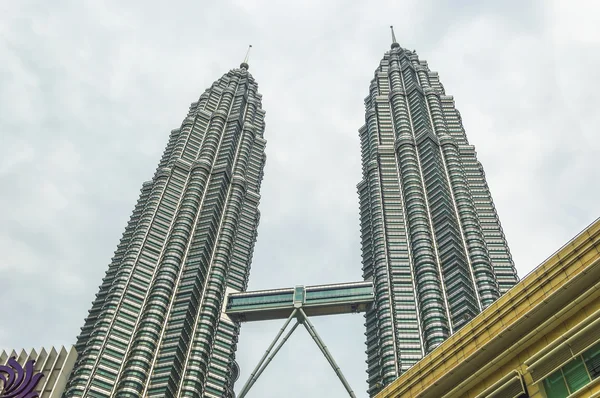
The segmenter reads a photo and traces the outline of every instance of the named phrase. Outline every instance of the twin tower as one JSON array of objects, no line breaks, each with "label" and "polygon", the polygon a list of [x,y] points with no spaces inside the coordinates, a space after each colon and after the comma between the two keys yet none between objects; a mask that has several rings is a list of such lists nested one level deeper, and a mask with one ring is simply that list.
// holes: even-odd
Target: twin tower
[{"label": "twin tower", "polygon": [[[141,194],[76,343],[78,359],[65,392],[66,397],[234,397],[233,385],[240,372],[234,359],[240,322],[224,313],[228,293],[246,291],[259,219],[260,188],[265,162],[264,115],[257,83],[249,72],[247,60],[212,84],[190,108],[180,127],[172,132],[153,179],[142,184]],[[372,286],[372,302],[366,310],[366,347],[369,394],[373,396],[513,286],[519,280],[475,149],[468,141],[452,97],[446,94],[438,76],[415,53],[402,48],[394,39],[390,51],[386,52],[375,72],[365,100],[365,125],[359,129],[363,176],[358,185],[363,276]]]}]

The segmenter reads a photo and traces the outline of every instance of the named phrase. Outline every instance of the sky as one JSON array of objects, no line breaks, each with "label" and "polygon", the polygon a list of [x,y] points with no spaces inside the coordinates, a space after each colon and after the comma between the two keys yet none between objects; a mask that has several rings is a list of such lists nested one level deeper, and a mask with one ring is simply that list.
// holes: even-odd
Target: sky
[{"label": "sky", "polygon": [[[388,25],[394,25],[399,44],[418,53],[440,77],[447,93],[454,96],[469,138],[483,166],[518,271],[521,278],[599,216],[600,98],[600,7],[595,1],[313,1],[279,2],[245,0],[212,2],[204,1],[5,1],[0,1],[0,300],[3,308],[0,323],[0,349],[73,344],[133,208],[143,181],[151,179],[171,130],[180,125],[190,105],[213,82],[242,61],[248,44],[253,44],[249,68],[258,83],[266,113],[267,162],[261,193],[261,219],[250,279],[249,290],[361,280],[361,267],[357,185],[361,177],[358,129],[364,122],[364,101],[374,72],[391,41]],[[345,390],[305,329],[298,329],[251,390],[249,397],[345,397]],[[354,314],[313,319],[313,323],[359,397],[366,397],[366,373],[363,316]],[[236,387],[238,391],[282,324],[282,320],[243,325],[236,356],[242,371]]]}]

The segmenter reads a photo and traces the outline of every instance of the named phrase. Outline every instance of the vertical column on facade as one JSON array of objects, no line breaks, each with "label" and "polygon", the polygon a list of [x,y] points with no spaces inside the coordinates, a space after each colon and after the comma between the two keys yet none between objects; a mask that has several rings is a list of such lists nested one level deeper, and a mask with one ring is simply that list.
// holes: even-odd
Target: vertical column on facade
[{"label": "vertical column on facade", "polygon": [[485,241],[486,246],[499,287],[500,295],[504,293],[518,282],[516,270],[492,198],[481,163],[477,159],[475,148],[467,141],[460,114],[456,108],[452,96],[445,95],[440,97],[442,108],[449,133],[457,142],[461,165],[467,177],[467,183],[473,202],[481,230],[481,236]]},{"label": "vertical column on facade", "polygon": [[120,378],[116,393],[120,396],[139,396],[143,389],[147,378],[147,366],[135,366],[154,358],[166,320],[168,314],[172,296],[182,270],[182,264],[200,205],[201,198],[206,186],[210,166],[209,159],[204,162],[197,162],[192,170],[184,169],[183,171],[190,174],[190,178],[184,192],[181,205],[173,224],[172,231],[169,237],[155,276],[137,328],[129,348],[129,354],[124,364],[124,370]]},{"label": "vertical column on facade", "polygon": [[[207,280],[208,262],[208,253],[214,245],[217,226],[219,222],[219,215],[223,207],[225,192],[221,187],[223,183],[223,171],[217,174],[213,170],[198,217],[198,219],[183,271],[176,291],[172,298],[172,307],[155,362],[149,383],[147,393],[148,397],[175,397],[181,378],[184,359],[191,341],[191,336],[199,306],[202,289]],[[205,161],[198,161],[191,167],[199,167]],[[205,327],[212,328],[212,324]]]},{"label": "vertical column on facade", "polygon": [[193,340],[188,350],[183,368],[183,378],[179,384],[177,397],[195,396],[209,393],[204,390],[203,380],[198,378],[207,375],[210,352],[213,345],[216,330],[209,330],[203,331],[202,325],[217,325],[218,320],[221,309],[226,287],[227,270],[230,254],[245,188],[245,181],[239,177],[234,176],[229,193],[225,199],[225,212],[221,224],[217,230],[217,242],[208,261],[209,266],[207,278],[201,295],[200,308],[193,332],[192,331]]},{"label": "vertical column on facade", "polygon": [[393,308],[390,283],[388,275],[385,247],[385,236],[383,226],[383,210],[381,202],[381,192],[376,159],[369,163],[367,171],[367,181],[371,205],[371,212],[373,275],[377,329],[377,335],[379,342],[379,357],[378,369],[381,383],[387,384],[398,376],[398,364],[393,315]]},{"label": "vertical column on facade", "polygon": [[197,113],[198,113],[199,110],[203,110],[205,108],[209,98],[210,93],[210,89],[206,89],[204,93],[202,93],[197,101],[191,103],[188,112],[187,116],[192,116]]},{"label": "vertical column on facade", "polygon": [[[361,144],[361,152],[363,175],[363,179],[357,186],[359,197],[360,229],[361,233],[362,259],[363,278],[366,280],[375,280],[374,271],[372,207],[372,202],[376,198],[372,198],[368,183],[369,175],[369,162],[375,149],[371,149],[371,139],[366,124],[359,129],[359,133]],[[369,391],[371,395],[381,388],[381,350],[379,344],[379,326],[377,314],[377,305],[375,305],[365,313],[366,320],[365,324],[367,340],[366,339],[367,368]],[[369,103],[367,98],[364,103]]]},{"label": "vertical column on facade", "polygon": [[[370,194],[368,184],[366,180],[362,180],[357,186],[359,196],[360,210],[360,221],[362,252],[363,276],[365,280],[373,280],[373,269],[372,246]],[[365,324],[367,340],[366,339],[367,368],[369,391],[370,395],[375,391],[377,384],[380,380],[380,359],[379,338],[377,318],[377,307],[373,306],[367,310],[365,316],[366,320]]]},{"label": "vertical column on facade", "polygon": [[[243,167],[236,166],[236,174],[244,172],[247,185],[246,196],[240,213],[237,231],[231,254],[227,284],[228,288],[237,291],[246,291],[248,279],[257,233],[257,229],[260,216],[258,209],[260,198],[258,191],[264,165],[264,150],[266,142],[261,136],[265,125],[261,122],[265,112],[257,112],[260,116],[252,127],[256,134],[247,164]],[[211,360],[209,376],[214,380],[218,380],[221,384],[220,386],[213,385],[217,390],[222,391],[222,396],[227,398],[234,397],[233,386],[239,375],[239,368],[235,360],[235,352],[237,348],[237,338],[240,328],[239,322],[233,322],[223,313],[219,321],[215,347],[220,348],[211,352]],[[226,363],[222,358],[227,358]]]},{"label": "vertical column on facade", "polygon": [[[259,195],[260,188],[264,175],[264,169],[266,162],[266,156],[265,152],[266,142],[264,138],[265,121],[264,123],[265,111],[261,109],[261,95],[256,92],[256,100],[257,107],[252,123],[255,129],[256,134],[252,149],[251,155],[249,161],[245,174],[248,185],[248,191],[252,192],[256,195]],[[255,229],[256,229],[258,225],[257,223]]]},{"label": "vertical column on facade", "polygon": [[191,164],[197,159],[205,133],[211,120],[212,112],[205,109],[207,105],[211,92],[208,90],[200,96],[199,100],[190,106],[190,110],[180,129],[184,132],[179,134],[180,138],[176,141],[177,147],[173,144],[173,149],[168,160],[171,167],[178,159],[183,159]]},{"label": "vertical column on facade", "polygon": [[367,165],[366,175],[371,203],[371,219],[373,278],[376,300],[379,348],[380,352],[379,365],[380,383],[386,384],[399,375],[399,359],[394,318],[394,306],[392,288],[392,283],[390,279],[385,226],[385,219],[381,178],[379,174],[379,157],[378,150],[381,140],[376,111],[376,104],[379,91],[379,83],[377,79],[379,75],[386,77],[382,72],[376,72],[376,77],[370,85],[370,95],[366,102],[366,128],[368,136],[370,151],[370,159]]},{"label": "vertical column on facade", "polygon": [[491,261],[493,268],[500,290],[500,294],[504,293],[517,283],[518,279],[514,265],[490,192],[482,165],[477,159],[474,147],[470,146],[460,146],[459,151],[468,176],[469,189],[473,196],[475,206]]},{"label": "vertical column on facade", "polygon": [[[147,393],[148,397],[175,397],[181,378],[184,359],[190,345],[191,336],[199,306],[202,289],[207,279],[207,272],[209,265],[207,257],[215,242],[215,233],[220,219],[219,215],[222,210],[225,199],[224,178],[224,170],[217,171],[213,169],[204,196],[193,237],[176,291],[172,298],[172,306],[156,358],[148,385]],[[206,164],[204,160],[198,160],[191,168],[198,167],[202,164]]]},{"label": "vertical column on facade", "polygon": [[[375,75],[376,91],[372,91],[370,104],[375,113],[376,129],[370,133],[376,132],[378,139],[378,144],[376,148],[377,170],[377,178],[379,194],[378,198],[381,202],[382,224],[384,235],[383,248],[385,252],[386,271],[392,326],[391,334],[394,344],[396,367],[395,371],[398,376],[402,368],[409,365],[402,360],[403,356],[409,353],[410,347],[403,353],[400,345],[407,342],[405,338],[399,338],[400,332],[404,336],[410,333],[410,322],[403,322],[398,314],[403,313],[402,288],[405,281],[403,277],[407,260],[405,247],[401,245],[402,238],[406,239],[398,222],[402,222],[400,215],[401,207],[397,198],[399,191],[398,180],[395,171],[394,131],[388,95],[389,93],[388,62],[383,61]],[[383,381],[387,385],[387,379]]]},{"label": "vertical column on facade", "polygon": [[400,371],[407,369],[419,360],[423,355],[418,311],[415,296],[416,295],[409,255],[405,219],[394,147],[395,137],[395,131],[392,119],[390,100],[390,67],[384,65],[378,79],[379,93],[376,104],[376,112],[380,136],[379,155],[379,170],[382,192],[388,263],[388,270],[393,300],[393,316],[398,350]]},{"label": "vertical column on facade", "polygon": [[[125,363],[125,370],[121,378],[118,393],[124,396],[129,393],[133,395],[139,395],[143,389],[147,378],[147,369],[141,371],[134,365],[148,359],[153,362],[166,320],[172,306],[171,298],[178,282],[182,271],[181,263],[187,253],[187,247],[199,208],[201,199],[205,192],[208,176],[216,157],[216,148],[219,144],[224,126],[224,121],[231,104],[232,97],[231,93],[224,93],[219,101],[219,106],[211,123],[207,135],[207,139],[203,141],[201,159],[194,164],[202,167],[194,167],[190,175],[189,164],[185,159],[194,159],[200,149],[191,148],[187,145],[191,137],[201,135],[196,126],[196,117],[186,126],[185,120],[182,130],[191,132],[186,136],[186,142],[176,146],[174,156],[182,156],[181,160],[174,161],[176,166],[181,165],[184,169],[184,173],[191,177],[181,176],[187,180],[176,218],[172,224],[171,233],[159,259],[159,267],[157,272],[154,276],[153,286],[147,299],[146,308],[139,321],[135,340],[131,348],[129,361]],[[156,336],[156,340],[151,343],[143,341],[142,336]],[[175,167],[174,172],[180,171],[180,167]]]},{"label": "vertical column on facade", "polygon": [[[495,287],[480,279],[477,283],[471,258],[460,217],[453,184],[456,177],[449,168],[441,146],[438,140],[433,156],[437,159],[437,163],[441,171],[440,188],[446,198],[450,199],[446,223],[447,233],[453,241],[450,245],[447,238],[444,245],[446,257],[450,254],[454,265],[454,282],[447,285],[447,290],[450,301],[450,305],[460,309],[452,311],[455,330],[461,327],[481,311],[482,305],[478,284],[483,283],[484,294],[490,294],[490,289]],[[430,74],[426,61],[412,62],[417,71],[417,76],[425,96],[425,105],[433,128],[438,139],[452,139],[448,134],[439,98],[439,88],[433,87],[430,83]],[[432,75],[433,84],[436,84],[437,75]],[[438,236],[438,242],[444,237]],[[476,265],[480,266],[482,262],[478,261]],[[453,167],[454,173],[457,167]],[[454,298],[452,292],[456,292]]]},{"label": "vertical column on facade", "polygon": [[[448,135],[441,137],[440,141],[447,166],[458,212],[469,253],[471,264],[479,292],[481,305],[484,309],[499,297],[500,292],[476,208],[468,182],[466,168],[471,169],[468,175],[472,175],[473,166],[477,167],[477,162],[475,158],[470,159],[468,155],[473,147],[469,145],[464,130],[460,121],[460,116],[455,108],[452,96],[444,95],[442,90],[438,89],[439,97],[438,103],[447,128]],[[438,80],[437,74],[433,74],[434,85]],[[460,148],[466,149],[465,153],[461,155]]]},{"label": "vertical column on facade", "polygon": [[232,260],[229,281],[229,286],[240,291],[245,291],[247,287],[250,268],[255,243],[257,238],[260,213],[258,206],[260,201],[259,188],[261,181],[266,157],[264,153],[266,142],[261,136],[257,136],[254,143],[246,172],[247,187],[246,200],[241,218],[242,224],[240,225],[241,231],[236,238],[236,242],[234,245],[234,256]]},{"label": "vertical column on facade", "polygon": [[[125,253],[95,326],[95,330],[88,342],[82,356],[78,362],[81,366],[76,366],[68,392],[69,396],[84,396],[88,389],[95,390],[95,395],[108,397],[110,391],[116,380],[117,371],[124,358],[124,347],[129,342],[135,323],[129,315],[118,317],[122,312],[122,303],[129,296],[133,302],[130,310],[138,315],[144,295],[145,290],[136,283],[132,283],[132,277],[137,259],[147,237],[149,229],[170,176],[171,171],[168,167],[158,171],[155,175],[152,187],[145,206],[135,231],[132,235],[130,243]],[[103,368],[103,375],[91,377],[99,366]],[[99,365],[99,357],[108,350],[103,363]],[[109,334],[109,329],[114,344],[105,343]]]},{"label": "vertical column on facade", "polygon": [[460,114],[455,107],[453,96],[440,94],[440,103],[442,110],[448,133],[456,142],[460,146],[469,145],[469,143],[466,134],[462,125]]},{"label": "vertical column on facade", "polygon": [[238,107],[239,99],[234,101],[235,95],[235,88],[230,86],[223,90],[223,96],[228,98],[231,97],[231,102],[230,109],[226,109],[228,115],[219,147],[216,166],[224,165],[231,173],[236,160],[235,159],[239,142],[243,135],[242,130],[243,122],[240,118],[241,111]]},{"label": "vertical column on facade", "polygon": [[239,324],[235,323],[224,314],[221,314],[216,329],[211,350],[203,396],[213,398],[234,398],[233,385],[239,375],[239,369],[235,360],[235,352],[237,348],[239,329]]},{"label": "vertical column on facade", "polygon": [[396,152],[401,164],[400,169],[401,178],[404,189],[404,199],[407,216],[414,267],[414,271],[417,288],[417,296],[419,303],[419,309],[424,337],[425,351],[429,352],[443,341],[449,334],[448,320],[446,315],[444,298],[441,285],[441,278],[438,271],[435,254],[432,248],[433,240],[429,228],[420,178],[416,161],[416,150],[412,137],[401,133],[396,142]]},{"label": "vertical column on facade", "polygon": [[484,309],[499,297],[499,291],[493,271],[479,222],[461,163],[457,145],[454,139],[449,135],[445,135],[440,138],[440,142],[448,169],[457,209],[460,219],[478,291],[481,304]]},{"label": "vertical column on facade", "polygon": [[[225,315],[221,313],[217,325],[209,361],[206,381],[205,396],[223,397],[229,394],[229,390],[233,387],[232,372],[235,368],[234,355],[237,345],[237,336],[240,328]],[[244,216],[247,188],[245,176],[255,137],[255,129],[251,122],[245,122],[243,128],[239,146],[235,155],[233,170],[234,182],[239,182],[244,189],[243,194],[239,202],[239,208],[234,223],[235,229],[231,240],[231,244],[227,246],[231,253],[228,258],[228,262],[225,268],[227,285],[231,279],[231,267],[234,257],[237,238],[241,228],[240,221]],[[254,107],[250,111],[249,116],[255,113],[254,100],[249,100],[249,107]],[[220,300],[223,305],[226,296],[223,295]],[[232,187],[234,195],[238,184]]]},{"label": "vertical column on facade", "polygon": [[368,369],[368,375],[369,391],[374,391],[397,377],[398,364],[393,317],[393,308],[390,282],[388,276],[382,203],[378,170],[378,159],[377,149],[379,145],[376,116],[373,108],[378,91],[377,82],[373,81],[370,87],[370,95],[365,99],[366,113],[366,125],[359,130],[361,138],[363,173],[364,181],[359,184],[359,192],[361,203],[361,229],[363,252],[363,277],[373,280],[375,295],[375,304],[372,310],[366,313]]},{"label": "vertical column on facade", "polygon": [[[212,294],[214,294],[214,304],[219,315],[225,300],[226,284],[228,277],[228,266],[231,256],[232,246],[237,230],[237,226],[246,190],[246,180],[240,175],[234,175],[226,208],[225,215],[212,266],[212,271],[207,288],[205,302],[207,307]],[[237,342],[237,331],[234,323],[222,315],[215,322],[215,332],[212,336],[211,348],[207,361],[206,381],[204,387],[204,396],[211,397],[223,397],[230,383],[230,363],[235,343]],[[191,388],[186,391],[185,384],[180,388],[183,396],[192,396]],[[210,285],[214,279],[214,286]]]},{"label": "vertical column on facade", "polygon": [[[428,211],[426,203],[424,187],[419,168],[419,162],[412,130],[413,123],[407,105],[408,99],[404,98],[409,89],[413,89],[414,80],[411,85],[404,84],[401,79],[393,78],[392,83],[392,91],[391,96],[393,115],[397,136],[395,147],[400,178],[403,190],[404,206],[407,217],[407,226],[410,242],[417,293],[425,350],[429,352],[447,338],[450,332],[442,284],[442,277],[439,273],[436,255],[433,249],[434,241],[430,228]],[[392,75],[400,72],[393,70]]]},{"label": "vertical column on facade", "polygon": [[394,325],[398,346],[400,370],[406,370],[422,357],[422,345],[417,305],[415,298],[416,293],[408,251],[408,239],[406,235],[405,220],[403,214],[395,156],[394,146],[391,145],[387,154],[381,147],[380,164],[380,177],[382,185],[382,190],[388,259],[388,273],[393,299],[393,305]]},{"label": "vertical column on facade", "polygon": [[[198,309],[200,305],[199,301],[203,296],[203,286],[208,282],[205,277],[194,279],[194,274],[201,276],[205,275],[209,271],[210,261],[210,251],[215,246],[211,243],[216,237],[222,206],[226,206],[224,203],[229,179],[231,174],[230,162],[232,158],[233,151],[232,150],[236,145],[238,133],[236,133],[237,128],[235,127],[239,119],[235,115],[240,108],[241,104],[238,97],[233,107],[231,115],[228,119],[227,124],[220,148],[216,168],[213,172],[215,176],[215,183],[209,191],[209,195],[207,198],[208,204],[212,203],[213,210],[201,216],[202,221],[199,225],[197,237],[199,238],[204,236],[207,239],[201,239],[203,248],[198,251],[195,243],[190,258],[190,267],[186,271],[184,278],[188,282],[182,283],[188,286],[190,282],[194,281],[191,300],[196,310],[186,312],[186,319],[190,320],[191,325],[195,325]],[[219,383],[209,383],[208,378],[214,379],[210,375],[210,369],[207,370],[207,360],[205,356],[202,361],[198,361],[195,364],[190,361],[190,374],[197,376],[196,380],[186,382],[191,386],[195,384],[200,390],[204,388],[208,390],[212,389],[214,385],[218,387]],[[214,339],[215,333],[210,327],[200,332],[207,340]],[[150,395],[159,396],[162,394],[158,384],[152,382],[150,390]],[[231,337],[237,334],[237,330],[226,330],[224,322],[221,335],[227,335]],[[214,352],[214,343],[204,345],[204,354]],[[194,344],[188,341],[181,346],[185,348],[184,352],[190,351],[189,344]],[[199,265],[204,271],[199,273],[194,271]],[[182,302],[176,297],[177,308],[181,307]],[[182,385],[180,379],[176,383],[180,390]],[[174,391],[170,389],[169,393],[176,395],[176,386]],[[164,358],[160,357],[159,362],[164,364]],[[219,176],[225,176],[227,181],[221,179]],[[206,240],[210,240],[211,244],[204,244]],[[212,302],[212,298],[207,298],[207,301]],[[160,371],[157,367],[157,376]],[[222,91],[224,95],[227,89]],[[209,277],[208,281],[213,280]],[[216,373],[220,370],[217,368]]]},{"label": "vertical column on facade", "polygon": [[[193,114],[188,116],[184,119],[180,128],[180,132],[174,145],[169,158],[169,165],[171,168],[175,161],[183,157],[187,162],[191,163],[193,160],[190,153],[185,151],[188,141],[193,133],[194,128],[196,123],[196,115]],[[184,158],[184,153],[187,155]]]},{"label": "vertical column on facade", "polygon": [[143,210],[146,205],[148,198],[152,188],[152,182],[148,181],[143,184],[140,196],[114,255],[101,285],[98,293],[79,336],[75,347],[81,359],[83,356],[83,352],[90,334],[95,324],[102,309],[110,287],[113,283],[115,277],[133,234],[136,229]]},{"label": "vertical column on facade", "polygon": [[240,223],[233,249],[228,278],[228,286],[236,291],[245,291],[247,287],[251,258],[252,260],[254,246],[257,235],[256,227],[259,217],[257,209],[260,200],[260,196],[255,193],[247,190],[240,217]]},{"label": "vertical column on facade", "polygon": [[407,98],[416,141],[418,155],[426,193],[427,203],[435,241],[435,245],[439,259],[443,277],[444,288],[451,319],[451,326],[453,330],[458,329],[479,311],[479,304],[477,299],[465,250],[449,188],[445,167],[440,151],[438,138],[435,133],[430,111],[425,96],[425,92],[428,88],[423,86],[423,82],[427,83],[427,78],[416,56],[411,56],[411,62],[405,62],[402,70],[403,82],[408,87]]},{"label": "vertical column on facade", "polygon": [[[235,221],[235,233],[231,242],[227,247],[229,251],[226,281],[227,287],[231,286],[233,281],[243,282],[243,290],[246,287],[249,269],[248,265],[252,252],[255,239],[258,219],[257,201],[257,194],[264,164],[264,140],[261,136],[264,129],[264,113],[260,108],[260,95],[256,92],[257,87],[251,76],[246,74],[248,83],[246,105],[242,113],[243,133],[233,159],[233,168],[234,180],[243,181],[244,190],[242,199]],[[233,384],[239,372],[236,372],[235,353],[237,346],[237,338],[239,331],[239,324],[231,321],[225,314],[221,314],[213,338],[212,348],[210,354],[205,386],[205,395],[209,397],[226,397],[233,396]],[[248,259],[242,270],[242,275],[236,275],[234,264],[240,248],[244,248]],[[243,223],[244,219],[252,222],[252,232],[249,236]],[[222,295],[221,304],[225,304],[225,294]],[[243,281],[238,277],[243,275]]]},{"label": "vertical column on facade", "polygon": [[168,166],[168,162],[171,157],[176,143],[179,137],[181,132],[181,128],[179,128],[171,131],[169,138],[168,143],[162,155],[161,159],[159,163],[158,169]]},{"label": "vertical column on facade", "polygon": [[[131,320],[135,329],[140,320],[140,307],[147,300],[151,281],[156,271],[156,266],[160,261],[164,252],[168,232],[172,229],[174,217],[181,204],[183,191],[187,183],[188,173],[182,172],[179,167],[175,167],[171,178],[163,190],[160,207],[162,214],[155,214],[152,220],[141,251],[137,250],[139,254],[136,260],[135,268],[127,287],[140,293],[143,297],[142,302],[137,301],[133,302],[126,300],[120,305],[116,317],[118,322],[127,319]],[[105,348],[119,353],[119,366],[116,373],[118,375],[123,367],[123,360],[125,352],[130,348],[128,344],[131,338],[132,332],[126,340],[126,344],[116,341],[114,337],[115,333],[111,332]],[[193,121],[191,126],[183,126],[181,130],[189,130],[190,134],[185,135],[186,143],[192,133],[199,136],[196,125]],[[101,386],[106,390],[112,391],[115,385],[115,380],[111,377],[110,384]],[[99,365],[98,367],[106,377],[115,370],[108,372]],[[186,164],[185,160],[176,160],[175,164]],[[111,339],[113,345],[118,346],[118,351],[111,347]],[[134,381],[127,381],[129,386],[134,386]],[[97,382],[98,376],[95,376],[92,385]],[[177,141],[181,142],[181,133]],[[178,151],[176,145],[173,151]],[[174,158],[172,152],[170,160]],[[187,152],[183,151],[184,158]],[[176,156],[182,153],[178,152]]]},{"label": "vertical column on facade", "polygon": [[259,216],[258,206],[260,199],[259,191],[265,160],[264,153],[266,142],[262,136],[264,131],[264,112],[261,108],[261,96],[257,92],[257,86],[249,75],[249,85],[246,95],[247,107],[241,113],[244,123],[243,127],[245,139],[249,139],[248,144],[242,143],[240,150],[240,158],[235,165],[234,174],[243,175],[246,181],[246,194],[242,207],[238,228],[233,247],[228,276],[228,287],[240,291],[246,290],[252,256],[257,235],[257,231]]},{"label": "vertical column on facade", "polygon": [[[383,103],[384,97],[380,95],[382,90],[389,91],[389,83],[387,77],[387,62],[383,61],[380,65],[371,84],[369,101],[367,103],[366,122],[368,133],[371,138],[371,161],[369,165],[369,178],[373,209],[372,215],[373,229],[373,248],[375,272],[375,282],[384,287],[378,309],[379,335],[380,345],[386,348],[389,354],[381,357],[381,384],[386,385],[390,382],[392,377],[399,377],[401,365],[397,335],[398,331],[395,324],[396,316],[395,310],[396,306],[393,290],[394,281],[391,274],[387,230],[385,198],[384,187],[381,172],[382,149],[387,143],[389,148],[390,140],[393,149],[393,131],[390,131],[389,108],[387,117],[379,114],[379,110],[384,108]],[[384,131],[380,130],[383,124]]]},{"label": "vertical column on facade", "polygon": [[[181,152],[174,150],[171,158],[171,162],[176,162],[179,158],[190,164],[194,162],[199,156],[205,133],[208,129],[212,119],[212,114],[200,109],[193,117],[190,133],[184,143]],[[224,96],[220,101],[227,101],[227,96]]]},{"label": "vertical column on facade", "polygon": [[[206,136],[198,152],[199,158],[192,166],[192,170],[205,170],[201,175],[201,191],[195,193],[199,196],[195,196],[191,203],[197,203],[194,214],[198,218],[202,213],[201,208],[207,194],[207,186],[209,182],[209,174],[217,161],[217,155],[224,133],[226,120],[232,101],[233,94],[229,91],[223,92],[217,109],[213,114]],[[168,354],[160,356],[160,366],[156,371],[154,391],[159,390],[159,394],[170,395],[180,380],[180,369],[175,362],[175,358],[178,351],[184,351],[185,344],[176,335],[183,332],[180,327],[173,330],[171,321],[164,325],[165,319],[162,319],[163,324],[158,331],[158,336],[163,335],[162,330],[167,328],[164,334],[168,336],[163,342],[160,351]],[[181,284],[185,283],[184,268],[179,268],[172,285],[177,281]],[[173,292],[173,288],[178,290],[179,286],[171,286],[168,296],[169,300],[167,303],[171,303]],[[182,255],[187,258],[190,249],[185,249],[188,245],[187,239]],[[187,226],[187,230],[193,230],[197,222],[192,220],[193,225]],[[150,362],[154,362],[154,356],[161,353],[152,354]],[[170,313],[176,306],[172,303]],[[175,242],[182,243],[179,239],[175,237]],[[164,270],[168,274],[172,270]],[[177,315],[179,308],[175,308]]]},{"label": "vertical column on facade", "polygon": [[[119,367],[109,369],[101,362],[97,365],[91,385],[90,391],[94,391],[100,386],[104,391],[108,390],[111,397],[125,361],[127,352],[130,347],[132,337],[139,324],[141,310],[147,302],[152,280],[157,272],[167,239],[169,229],[176,215],[187,178],[186,173],[176,168],[170,170],[171,174],[162,192],[158,211],[153,216],[150,220],[144,240],[140,248],[135,250],[136,256],[132,259],[133,269],[128,278],[125,294],[118,306],[104,344],[102,359],[112,355],[118,360]],[[117,330],[123,324],[127,324],[127,335],[119,335]],[[103,377],[110,379],[110,385],[95,386]]]},{"label": "vertical column on facade", "polygon": [[235,291],[245,291],[247,288],[251,261],[253,256],[254,247],[257,237],[257,229],[253,226],[257,225],[260,218],[258,210],[258,206],[260,202],[260,196],[257,194],[248,190],[246,193],[246,199],[244,202],[240,219],[241,223],[238,228],[238,235],[236,235],[236,241],[233,248],[233,252],[230,267],[230,271],[228,279],[228,286]]},{"label": "vertical column on facade", "polygon": [[467,185],[472,198],[481,230],[498,284],[501,295],[517,283],[518,279],[512,258],[496,212],[483,169],[476,155],[475,148],[468,141],[462,123],[462,119],[454,103],[453,97],[448,95],[441,95],[440,100],[449,133],[457,142],[461,164],[466,176]]},{"label": "vertical column on facade", "polygon": [[[238,291],[246,290],[245,288],[251,255],[251,250],[250,245],[253,245],[254,233],[256,226],[254,223],[256,216],[252,210],[251,204],[258,206],[256,195],[253,193],[248,182],[247,187],[246,195],[243,202],[240,217],[240,222],[233,247],[232,255],[229,267],[228,280],[228,286]],[[250,158],[253,153],[252,149],[256,134],[254,126],[248,122],[244,124],[242,142],[240,148],[239,158],[234,171],[234,175],[242,175],[247,182],[248,180],[248,175],[246,172]]]}]

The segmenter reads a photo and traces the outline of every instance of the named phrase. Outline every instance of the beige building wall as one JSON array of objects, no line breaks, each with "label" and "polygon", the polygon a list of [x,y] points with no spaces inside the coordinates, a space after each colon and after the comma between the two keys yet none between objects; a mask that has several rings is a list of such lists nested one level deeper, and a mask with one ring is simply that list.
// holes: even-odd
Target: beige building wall
[{"label": "beige building wall", "polygon": [[9,357],[15,357],[17,362],[24,367],[26,362],[32,359],[36,360],[35,361],[34,369],[35,373],[42,372],[45,376],[38,382],[36,390],[39,394],[40,398],[60,398],[64,390],[69,375],[77,358],[77,354],[74,347],[72,346],[67,349],[64,346],[57,349],[53,347],[48,350],[43,348],[38,351],[34,349],[29,351],[21,350],[20,352],[14,351],[4,351],[0,352],[0,365],[7,365]]}]

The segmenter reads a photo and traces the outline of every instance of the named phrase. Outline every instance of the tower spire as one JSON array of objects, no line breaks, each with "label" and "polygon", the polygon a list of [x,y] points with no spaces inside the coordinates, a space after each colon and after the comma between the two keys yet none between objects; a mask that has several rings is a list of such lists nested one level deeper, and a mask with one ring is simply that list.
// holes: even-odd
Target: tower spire
[{"label": "tower spire", "polygon": [[240,64],[240,68],[245,68],[247,71],[249,68],[249,67],[248,63],[250,50],[252,47],[252,45],[250,44],[247,51],[246,55],[243,62]]},{"label": "tower spire", "polygon": [[397,42],[393,27],[393,25],[390,26],[392,37],[392,43],[391,48],[396,48],[401,46],[397,43]]}]

